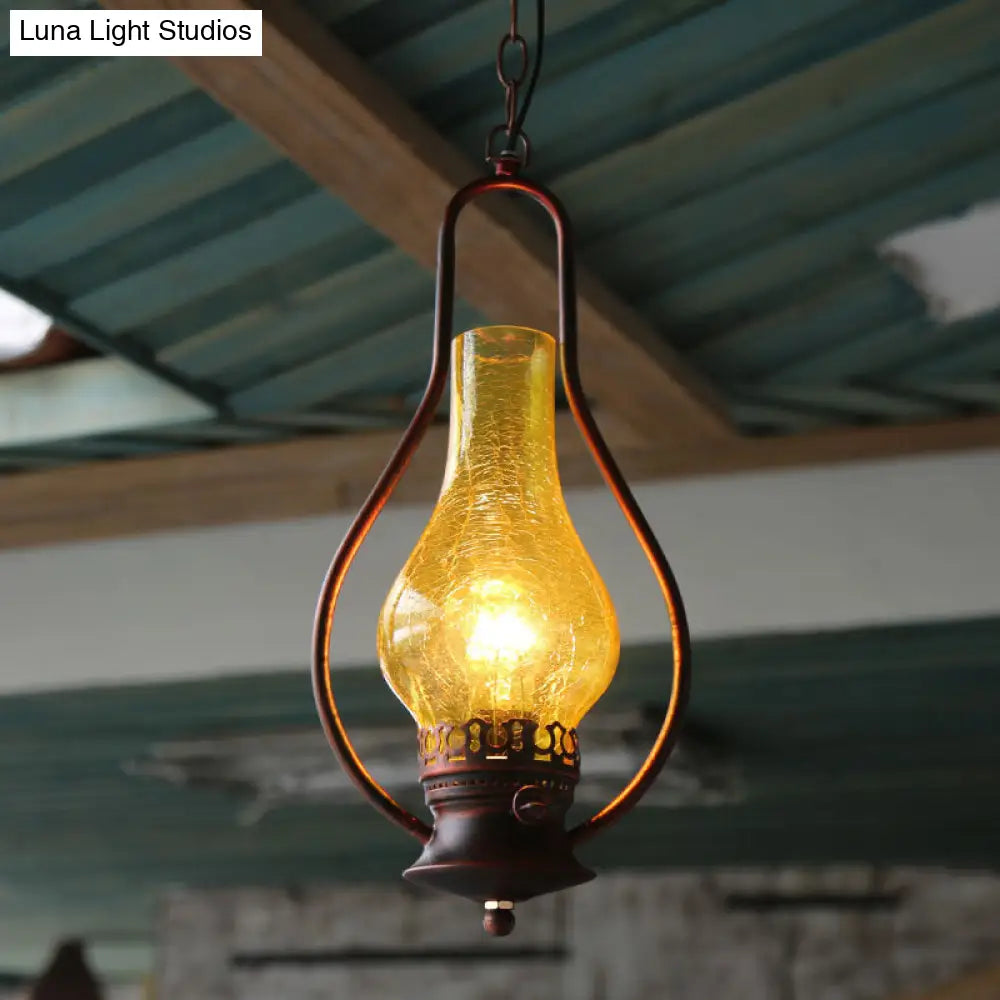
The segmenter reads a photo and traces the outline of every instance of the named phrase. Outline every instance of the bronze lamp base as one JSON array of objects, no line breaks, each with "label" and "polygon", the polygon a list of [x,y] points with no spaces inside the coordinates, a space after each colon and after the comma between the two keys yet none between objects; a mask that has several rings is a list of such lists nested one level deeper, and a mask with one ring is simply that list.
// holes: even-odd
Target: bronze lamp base
[{"label": "bronze lamp base", "polygon": [[443,725],[420,731],[420,750],[425,798],[434,815],[433,832],[418,860],[403,874],[410,882],[481,902],[485,908],[484,926],[490,933],[503,935],[514,929],[513,906],[517,902],[588,881],[596,876],[575,859],[564,822],[579,775],[579,756],[575,733],[555,723],[543,728],[530,720],[516,719],[494,724],[475,718],[460,726]]}]

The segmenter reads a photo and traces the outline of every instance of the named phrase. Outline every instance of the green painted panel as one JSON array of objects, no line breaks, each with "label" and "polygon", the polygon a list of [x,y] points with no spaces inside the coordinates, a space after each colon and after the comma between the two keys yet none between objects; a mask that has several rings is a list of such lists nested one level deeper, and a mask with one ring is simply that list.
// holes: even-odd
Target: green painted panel
[{"label": "green painted panel", "polygon": [[[52,268],[127,234],[154,219],[159,219],[255,172],[280,158],[276,150],[240,122],[228,122],[173,148],[161,156],[144,160],[134,167],[80,192],[76,197],[63,200],[0,235],[0,256],[7,261],[7,274],[17,278]],[[126,260],[134,266],[136,262],[126,252]]]},{"label": "green painted panel", "polygon": [[[586,852],[596,865],[657,867],[744,864],[860,862],[1000,866],[1000,801],[996,795],[1000,736],[995,720],[1000,697],[1000,618],[946,624],[813,635],[793,635],[697,643],[691,725],[740,765],[746,797],[729,805],[640,809]],[[288,884],[305,880],[393,879],[414,853],[408,840],[363,804],[342,807],[298,805],[277,809],[250,827],[238,824],[243,799],[220,790],[181,788],[124,774],[120,765],[159,741],[317,727],[305,668],[247,677],[13,697],[0,700],[0,881],[8,890],[0,900],[0,920],[30,899],[30,911],[56,925],[64,913],[95,928],[107,927],[109,900],[132,920],[145,921],[149,902],[164,884]],[[663,704],[669,650],[651,646],[626,650],[620,674],[603,704],[609,709]],[[336,682],[350,724],[412,724],[373,668],[338,672]]]},{"label": "green painted panel", "polygon": [[[799,157],[791,158],[716,191],[710,191],[662,213],[650,213],[641,222],[616,233],[592,247],[596,257],[626,263],[630,246],[648,247],[639,264],[610,273],[616,284],[645,299],[668,274],[673,280],[684,279],[765,244],[773,243],[881,196],[887,196],[962,161],[991,151],[993,137],[1000,129],[1000,75],[994,75],[856,131]],[[935,143],[925,141],[928,134],[935,135]]]}]

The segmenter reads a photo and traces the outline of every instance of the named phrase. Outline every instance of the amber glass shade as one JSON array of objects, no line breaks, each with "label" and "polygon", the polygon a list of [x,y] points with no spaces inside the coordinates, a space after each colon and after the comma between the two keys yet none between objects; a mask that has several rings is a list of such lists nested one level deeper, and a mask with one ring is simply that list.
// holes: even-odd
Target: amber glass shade
[{"label": "amber glass shade", "polygon": [[517,327],[488,327],[465,332],[453,341],[451,421],[448,457],[443,487],[430,521],[388,595],[379,620],[378,643],[381,667],[389,684],[420,725],[461,724],[475,717],[498,722],[516,718],[574,727],[609,685],[619,658],[619,632],[611,598],[569,519],[558,475],[554,434],[556,341],[546,333]]}]

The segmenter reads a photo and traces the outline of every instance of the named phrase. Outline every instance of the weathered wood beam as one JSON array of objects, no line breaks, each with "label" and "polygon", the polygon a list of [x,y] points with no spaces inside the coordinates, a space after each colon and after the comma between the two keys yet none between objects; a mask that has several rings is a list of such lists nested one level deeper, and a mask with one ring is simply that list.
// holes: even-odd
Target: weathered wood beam
[{"label": "weathered wood beam", "polygon": [[[480,172],[435,131],[357,57],[331,37],[324,25],[294,3],[278,0],[263,5],[264,35],[262,58],[183,57],[175,61],[197,84],[269,139],[293,161],[424,266],[435,266],[436,234],[445,205],[455,189]],[[579,275],[579,314],[587,388],[606,410],[614,412],[639,432],[666,432],[679,439],[725,439],[736,435],[711,389],[645,320],[590,274]],[[555,329],[556,307],[551,236],[518,214],[473,205],[462,218],[458,294],[495,321]],[[200,0],[138,3],[142,9],[200,9]],[[136,9],[134,0],[103,0],[112,9]],[[250,8],[237,0],[227,0],[213,5],[221,9]]]},{"label": "weathered wood beam", "polygon": [[[367,494],[400,434],[397,430],[358,434],[310,437],[286,443],[243,446],[161,458],[87,464],[0,478],[0,548],[42,545],[232,523],[295,518],[355,510]],[[612,445],[625,472],[633,481],[834,463],[981,448],[1000,448],[1000,415],[951,422],[826,431],[782,437],[734,439],[709,446],[680,442],[653,450],[643,446],[627,429],[616,428]],[[441,483],[447,428],[434,427],[397,490],[397,499],[406,502],[431,502]],[[597,485],[600,476],[569,418],[562,414],[558,424],[561,475],[565,486]]]}]

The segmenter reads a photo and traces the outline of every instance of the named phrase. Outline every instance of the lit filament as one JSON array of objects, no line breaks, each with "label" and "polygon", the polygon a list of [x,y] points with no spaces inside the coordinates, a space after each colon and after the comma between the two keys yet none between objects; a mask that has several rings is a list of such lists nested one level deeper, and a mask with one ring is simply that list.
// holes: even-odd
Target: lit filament
[{"label": "lit filament", "polygon": [[470,660],[496,667],[514,667],[535,646],[537,639],[535,632],[514,610],[497,611],[479,611],[466,646],[467,654]]}]

